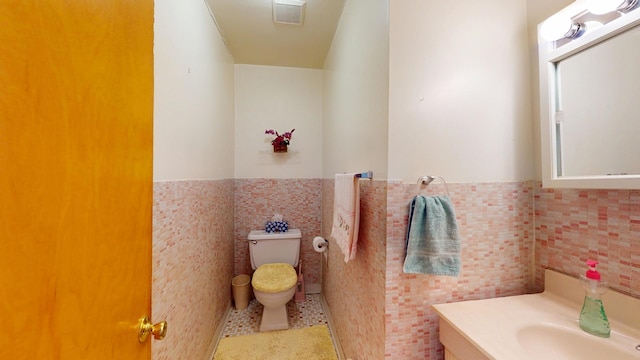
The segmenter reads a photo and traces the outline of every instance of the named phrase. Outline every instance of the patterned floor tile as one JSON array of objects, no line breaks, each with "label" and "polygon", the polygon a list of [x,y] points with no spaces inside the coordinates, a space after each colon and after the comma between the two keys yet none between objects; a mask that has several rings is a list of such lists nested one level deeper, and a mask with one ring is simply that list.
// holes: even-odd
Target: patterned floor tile
[{"label": "patterned floor tile", "polygon": [[[287,311],[289,318],[289,323],[290,329],[297,329],[317,325],[328,324],[327,318],[322,307],[320,294],[306,294],[306,301],[302,302],[296,302],[292,300],[287,303]],[[222,337],[237,336],[258,333],[260,324],[263,307],[256,299],[252,299],[246,309],[240,310],[231,310],[223,330]]]}]

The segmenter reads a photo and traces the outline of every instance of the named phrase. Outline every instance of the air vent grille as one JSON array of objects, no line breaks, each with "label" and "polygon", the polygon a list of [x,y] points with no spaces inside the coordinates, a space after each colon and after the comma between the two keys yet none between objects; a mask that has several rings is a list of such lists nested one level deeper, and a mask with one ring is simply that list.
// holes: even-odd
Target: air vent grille
[{"label": "air vent grille", "polygon": [[273,21],[277,23],[286,24],[298,25],[302,25],[304,20],[304,13],[306,5],[306,1],[296,0],[274,0],[273,5]]}]

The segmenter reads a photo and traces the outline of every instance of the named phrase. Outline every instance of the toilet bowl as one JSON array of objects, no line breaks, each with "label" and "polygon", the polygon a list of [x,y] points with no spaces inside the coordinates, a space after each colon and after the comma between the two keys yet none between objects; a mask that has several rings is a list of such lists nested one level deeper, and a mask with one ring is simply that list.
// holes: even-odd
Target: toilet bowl
[{"label": "toilet bowl", "polygon": [[248,237],[251,262],[252,267],[255,271],[252,277],[252,285],[255,297],[264,306],[260,327],[260,331],[284,330],[289,328],[286,305],[294,296],[298,280],[298,275],[293,267],[298,265],[301,234],[300,229],[290,229],[286,232],[270,233],[260,230],[251,231]]},{"label": "toilet bowl", "polygon": [[291,300],[295,292],[297,283],[297,275],[295,270],[290,264],[282,263],[260,265],[255,271],[252,282],[255,297],[264,307],[261,320],[260,331],[268,331],[288,329],[288,320],[286,308],[286,304]]}]

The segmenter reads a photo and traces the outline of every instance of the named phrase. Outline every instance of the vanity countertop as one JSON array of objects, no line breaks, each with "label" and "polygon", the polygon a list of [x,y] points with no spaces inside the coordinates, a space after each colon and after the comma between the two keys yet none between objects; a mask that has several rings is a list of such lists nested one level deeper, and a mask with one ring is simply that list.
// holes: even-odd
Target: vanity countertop
[{"label": "vanity countertop", "polygon": [[[595,353],[617,354],[618,349],[623,358],[640,359],[640,352],[635,349],[640,343],[640,300],[620,293],[609,291],[603,297],[604,306],[611,325],[611,337],[606,339],[587,334],[579,328],[578,319],[584,294],[577,279],[550,270],[546,270],[545,289],[543,293],[434,305],[433,309],[441,316],[441,340],[446,348],[456,352],[452,347],[459,345],[455,340],[457,335],[464,342],[475,347],[474,351],[489,359],[540,359],[552,355],[554,359],[571,359],[578,355],[573,350],[567,354],[563,348],[552,349],[554,340],[561,341],[574,349],[580,349],[588,357],[582,359],[596,358]],[[458,353],[457,358],[461,360],[466,358]]]}]

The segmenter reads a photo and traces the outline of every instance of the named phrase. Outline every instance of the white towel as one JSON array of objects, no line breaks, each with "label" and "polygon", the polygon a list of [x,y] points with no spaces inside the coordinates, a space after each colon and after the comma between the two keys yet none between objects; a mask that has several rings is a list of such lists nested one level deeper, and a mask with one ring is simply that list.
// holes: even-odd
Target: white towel
[{"label": "white towel", "polygon": [[335,178],[334,199],[333,220],[331,236],[336,240],[338,247],[343,251],[345,263],[355,258],[358,235],[360,211],[359,186],[359,179],[353,174],[336,174]]}]

